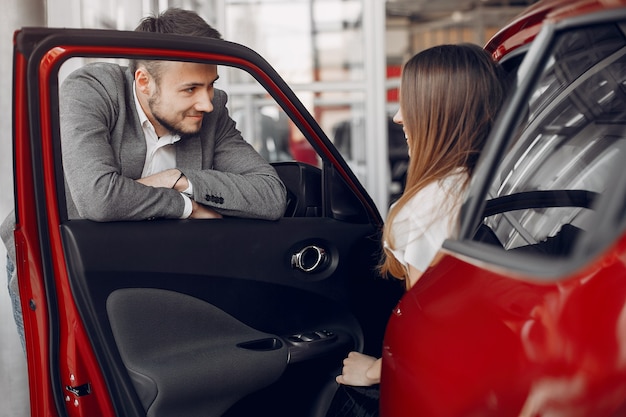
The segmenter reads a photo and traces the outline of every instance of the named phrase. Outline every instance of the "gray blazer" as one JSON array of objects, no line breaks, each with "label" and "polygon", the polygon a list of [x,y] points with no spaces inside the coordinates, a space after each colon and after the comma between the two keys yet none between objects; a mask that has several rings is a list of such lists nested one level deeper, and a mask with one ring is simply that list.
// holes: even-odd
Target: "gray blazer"
[{"label": "gray blazer", "polygon": [[[132,91],[133,77],[125,68],[114,64],[96,63],[80,68],[69,76],[60,90],[60,117],[63,165],[66,183],[68,214],[70,218],[84,218],[97,221],[138,220],[158,218],[181,218],[184,208],[184,200],[176,190],[148,187],[133,181],[141,176],[145,159],[146,145],[136,110]],[[283,216],[286,203],[286,190],[275,170],[242,138],[226,108],[227,96],[223,91],[215,90],[212,112],[205,115],[201,132],[196,136],[176,142],[176,164],[193,185],[194,192],[193,199],[214,209],[224,215],[273,220]],[[12,211],[0,226],[0,236],[6,245],[9,257],[15,262],[13,235],[15,217]]]},{"label": "gray blazer", "polygon": [[[137,220],[160,218],[181,218],[185,201],[176,190],[148,187],[133,181],[141,176],[145,159],[146,145],[133,97],[133,76],[126,68],[107,63],[94,63],[78,69],[66,79],[60,91],[60,120],[63,164],[68,196],[68,213],[71,218],[79,217],[98,221]],[[227,96],[223,91],[215,90],[212,112],[205,114],[201,131],[196,136],[176,142],[176,167],[181,170],[193,185],[193,199],[199,203],[209,206],[223,215],[274,220],[284,215],[286,200],[286,190],[275,170],[242,138],[226,108]]]}]

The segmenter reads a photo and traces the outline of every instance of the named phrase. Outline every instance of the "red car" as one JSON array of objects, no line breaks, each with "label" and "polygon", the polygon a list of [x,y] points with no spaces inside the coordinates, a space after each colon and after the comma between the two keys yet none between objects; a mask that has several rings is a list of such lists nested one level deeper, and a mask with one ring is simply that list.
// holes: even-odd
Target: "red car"
[{"label": "red car", "polygon": [[511,74],[513,87],[490,138],[464,204],[459,239],[445,241],[442,260],[427,271],[416,285],[402,297],[390,318],[384,340],[381,391],[381,413],[383,417],[422,416],[626,416],[626,170],[626,1],[563,0],[540,2],[496,34],[486,47]]}]

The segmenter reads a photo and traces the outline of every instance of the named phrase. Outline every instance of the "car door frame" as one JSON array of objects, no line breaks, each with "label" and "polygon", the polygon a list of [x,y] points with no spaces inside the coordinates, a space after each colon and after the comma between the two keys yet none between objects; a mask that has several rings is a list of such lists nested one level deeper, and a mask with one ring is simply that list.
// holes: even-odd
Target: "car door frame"
[{"label": "car door frame", "polygon": [[[100,358],[74,299],[74,290],[66,266],[66,254],[59,225],[65,221],[63,180],[59,173],[60,148],[53,143],[58,134],[58,118],[49,116],[58,110],[56,101],[48,98],[58,96],[56,77],[60,64],[72,56],[151,57],[175,58],[183,56],[205,60],[210,55],[217,64],[228,64],[248,71],[266,88],[305,135],[322,159],[322,190],[324,196],[321,216],[350,222],[370,224],[374,233],[382,226],[382,220],[372,200],[318,125],[296,96],[266,61],[249,49],[226,41],[179,39],[173,36],[113,31],[35,28],[26,28],[16,32],[14,52],[14,147],[16,218],[15,236],[17,267],[22,306],[25,326],[32,413],[36,415],[92,415],[109,416],[142,414],[136,403],[126,404],[118,399],[133,395],[127,386],[114,387],[99,365]],[[343,204],[345,198],[363,206],[357,214],[348,209],[355,203]],[[346,187],[335,187],[338,181]]]}]

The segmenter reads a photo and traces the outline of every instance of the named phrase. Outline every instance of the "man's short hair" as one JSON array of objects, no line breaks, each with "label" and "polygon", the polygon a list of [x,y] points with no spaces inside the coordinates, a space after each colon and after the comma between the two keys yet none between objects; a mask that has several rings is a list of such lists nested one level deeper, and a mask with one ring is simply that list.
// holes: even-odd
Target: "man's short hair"
[{"label": "man's short hair", "polygon": [[[138,32],[145,32],[182,35],[218,39],[222,39],[221,33],[212,27],[201,17],[195,12],[178,8],[170,8],[160,14],[155,16],[150,16],[143,18],[135,29]],[[130,60],[129,68],[133,74],[141,62],[155,78],[158,79],[158,65],[151,64],[159,61],[135,60]],[[151,68],[155,73],[152,73]]]}]

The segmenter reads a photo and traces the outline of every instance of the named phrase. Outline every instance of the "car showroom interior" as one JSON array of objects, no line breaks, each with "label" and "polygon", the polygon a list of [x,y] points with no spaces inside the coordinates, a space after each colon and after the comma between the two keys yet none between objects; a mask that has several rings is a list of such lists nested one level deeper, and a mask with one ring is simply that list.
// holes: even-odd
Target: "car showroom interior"
[{"label": "car showroom interior", "polygon": [[[443,44],[473,43],[482,47],[505,25],[539,0],[140,0],[4,0],[0,47],[0,122],[3,133],[0,143],[0,220],[14,209],[13,161],[12,157],[13,65],[14,32],[24,27],[81,28],[132,31],[143,17],[156,14],[170,7],[193,10],[220,32],[225,40],[241,44],[258,53],[272,65],[310,112],[361,183],[384,218],[391,204],[402,194],[408,166],[408,152],[403,129],[391,120],[398,110],[400,78],[403,65],[411,56],[430,47]],[[296,160],[315,165],[319,163],[318,156],[305,139],[294,133],[285,117],[244,73],[224,69],[219,78],[219,88],[228,92],[231,116],[244,136],[267,161],[273,163]],[[4,397],[0,411],[0,417],[25,417],[30,415],[26,358],[15,327],[9,296],[3,284],[0,294],[0,388]],[[58,73],[61,82],[73,67],[84,62],[72,62]],[[4,275],[6,250],[3,245],[0,249],[0,265]]]}]

